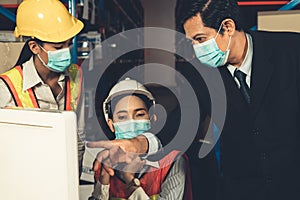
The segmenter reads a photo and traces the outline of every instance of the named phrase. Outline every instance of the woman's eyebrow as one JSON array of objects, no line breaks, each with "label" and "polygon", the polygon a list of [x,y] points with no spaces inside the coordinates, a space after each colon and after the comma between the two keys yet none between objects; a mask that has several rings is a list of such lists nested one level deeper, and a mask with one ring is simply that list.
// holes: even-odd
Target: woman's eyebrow
[{"label": "woman's eyebrow", "polygon": [[137,112],[142,110],[143,111],[147,111],[146,108],[138,108],[133,111]]},{"label": "woman's eyebrow", "polygon": [[128,111],[124,110],[119,110],[116,114],[124,113],[128,113]]}]

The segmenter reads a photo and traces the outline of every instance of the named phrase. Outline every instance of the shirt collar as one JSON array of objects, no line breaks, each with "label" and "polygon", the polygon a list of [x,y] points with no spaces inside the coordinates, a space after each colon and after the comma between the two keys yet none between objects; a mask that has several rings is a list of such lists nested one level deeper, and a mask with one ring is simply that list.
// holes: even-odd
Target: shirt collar
[{"label": "shirt collar", "polygon": [[22,64],[23,68],[23,91],[29,90],[28,89],[33,87],[40,83],[44,84],[41,78],[39,76],[34,65],[33,58],[32,56],[30,59],[30,60]]},{"label": "shirt collar", "polygon": [[[247,50],[246,55],[241,65],[238,69],[244,73],[248,76],[250,77],[251,75],[252,55],[253,57],[253,46],[252,39],[250,35],[251,34],[245,33],[246,35],[247,42],[248,46]],[[234,76],[234,72],[236,68],[235,66],[229,64],[227,67],[230,72],[232,76]]]},{"label": "shirt collar", "polygon": [[158,161],[150,161],[146,159],[145,161],[145,165],[143,167],[139,172],[138,174],[138,178],[142,178],[140,177],[149,170],[149,167],[153,167],[158,169],[160,168],[159,163]]},{"label": "shirt collar", "polygon": [[[33,61],[33,57],[31,57],[28,61],[22,64],[23,68],[23,91],[25,91],[39,84],[44,84],[43,80],[42,80],[38,74]],[[68,72],[66,70],[65,72],[61,74],[58,80],[60,82],[64,81],[65,80],[65,76],[69,76]]]},{"label": "shirt collar", "polygon": [[158,168],[161,166],[159,166],[159,162],[157,161],[152,161],[146,160],[145,162],[145,166],[146,165],[153,167]]}]

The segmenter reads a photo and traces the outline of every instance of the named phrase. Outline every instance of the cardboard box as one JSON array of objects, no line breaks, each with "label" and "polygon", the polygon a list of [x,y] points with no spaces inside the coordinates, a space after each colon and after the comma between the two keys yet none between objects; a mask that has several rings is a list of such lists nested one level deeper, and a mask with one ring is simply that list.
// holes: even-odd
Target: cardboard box
[{"label": "cardboard box", "polygon": [[23,42],[8,42],[6,43],[0,42],[0,73],[2,73],[12,68],[16,63],[19,57],[21,51],[25,43]]},{"label": "cardboard box", "polygon": [[300,22],[299,24],[300,18],[300,10],[291,10],[287,11],[266,11],[258,12],[258,30],[273,31],[285,31],[296,32],[300,32]]},{"label": "cardboard box", "polygon": [[0,42],[13,42],[20,41],[19,38],[16,38],[13,31],[0,31]]}]

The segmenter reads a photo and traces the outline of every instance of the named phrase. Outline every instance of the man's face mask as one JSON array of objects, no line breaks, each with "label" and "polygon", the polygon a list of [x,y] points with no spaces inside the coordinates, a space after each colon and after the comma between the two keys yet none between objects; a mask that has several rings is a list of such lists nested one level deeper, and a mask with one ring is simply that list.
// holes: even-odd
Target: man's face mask
[{"label": "man's face mask", "polygon": [[42,50],[46,52],[48,55],[48,61],[47,65],[40,57],[38,53],[37,55],[38,57],[43,64],[45,66],[51,70],[52,71],[60,73],[65,71],[70,65],[71,63],[71,58],[70,49],[68,48],[64,48],[59,50],[53,51],[47,51],[42,47],[40,46]]},{"label": "man's face mask", "polygon": [[128,139],[133,138],[149,130],[150,128],[150,120],[130,120],[122,122],[117,122],[113,123],[113,124],[115,131],[116,139]]},{"label": "man's face mask", "polygon": [[219,67],[225,65],[228,59],[228,58],[230,52],[229,47],[231,40],[231,36],[230,36],[227,48],[224,52],[220,50],[216,42],[216,39],[222,27],[222,23],[215,37],[206,41],[205,42],[193,45],[193,46],[195,53],[196,56],[200,62],[207,65],[211,67]]}]

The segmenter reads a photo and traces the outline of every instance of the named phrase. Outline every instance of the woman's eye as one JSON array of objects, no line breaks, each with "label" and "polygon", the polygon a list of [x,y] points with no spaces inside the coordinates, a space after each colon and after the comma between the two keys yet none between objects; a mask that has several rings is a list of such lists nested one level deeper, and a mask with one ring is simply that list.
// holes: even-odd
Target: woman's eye
[{"label": "woman's eye", "polygon": [[63,48],[63,46],[58,46],[54,47],[56,50],[59,50]]},{"label": "woman's eye", "polygon": [[136,115],[136,117],[141,118],[147,115],[146,114],[145,112],[138,112]]},{"label": "woman's eye", "polygon": [[198,38],[195,39],[195,40],[200,43],[204,41],[204,39],[200,37]]},{"label": "woman's eye", "polygon": [[118,120],[126,120],[127,119],[127,115],[119,115],[117,116]]}]

